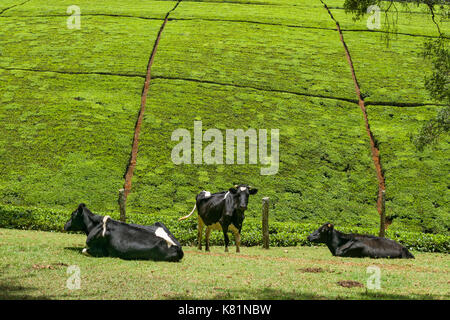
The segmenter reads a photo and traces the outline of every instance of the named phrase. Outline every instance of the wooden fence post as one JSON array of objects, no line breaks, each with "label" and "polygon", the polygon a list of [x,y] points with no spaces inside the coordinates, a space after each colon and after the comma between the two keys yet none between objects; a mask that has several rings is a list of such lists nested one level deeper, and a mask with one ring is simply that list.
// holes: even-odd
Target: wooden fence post
[{"label": "wooden fence post", "polygon": [[119,197],[118,201],[120,210],[120,221],[125,222],[126,222],[126,204],[125,191],[124,189],[120,189],[119,192]]},{"label": "wooden fence post", "polygon": [[262,208],[262,228],[263,244],[263,248],[265,249],[269,249],[269,219],[268,221],[269,213],[269,197],[265,197],[261,200],[263,201]]},{"label": "wooden fence post", "polygon": [[386,220],[385,217],[385,190],[382,190],[381,193],[381,207],[380,222],[380,226],[379,237],[385,237]]}]

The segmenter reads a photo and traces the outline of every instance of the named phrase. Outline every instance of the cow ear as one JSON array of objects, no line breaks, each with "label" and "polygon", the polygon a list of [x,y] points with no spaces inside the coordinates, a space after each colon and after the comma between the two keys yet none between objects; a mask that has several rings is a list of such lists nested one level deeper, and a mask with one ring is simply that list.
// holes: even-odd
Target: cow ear
[{"label": "cow ear", "polygon": [[237,193],[237,189],[233,187],[229,189],[229,192],[233,193],[231,194],[236,194]]},{"label": "cow ear", "polygon": [[249,194],[253,195],[257,193],[258,191],[258,189],[256,188],[253,188],[249,189]]},{"label": "cow ear", "polygon": [[81,213],[83,212],[83,209],[87,206],[83,203],[80,203],[78,207],[78,212]]}]

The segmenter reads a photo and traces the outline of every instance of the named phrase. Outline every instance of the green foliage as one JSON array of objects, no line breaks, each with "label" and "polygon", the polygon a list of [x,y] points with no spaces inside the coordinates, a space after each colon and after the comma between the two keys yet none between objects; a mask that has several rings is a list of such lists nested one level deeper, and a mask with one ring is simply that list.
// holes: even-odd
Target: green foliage
[{"label": "green foliage", "polygon": [[361,19],[367,12],[368,7],[371,5],[378,4],[382,2],[383,1],[377,0],[345,0],[344,5],[346,12],[349,12],[355,15],[354,19],[357,20],[357,19]]},{"label": "green foliage", "polygon": [[447,105],[442,108],[435,119],[431,119],[423,125],[418,134],[411,136],[411,140],[419,151],[423,151],[426,146],[435,146],[438,142],[440,136],[448,132],[450,128],[450,120],[449,116],[450,112],[450,54],[448,50],[448,40],[442,35],[437,39],[429,40],[424,43],[424,50],[422,53],[423,57],[432,62],[432,75],[425,77],[425,86],[432,98],[438,103],[442,102]]},{"label": "green foliage", "polygon": [[399,8],[396,6],[400,6],[403,10],[407,10],[409,12],[414,12],[418,9],[425,9],[427,13],[431,15],[437,11],[440,11],[443,16],[444,17],[448,16],[449,12],[448,3],[447,5],[446,0],[411,0],[407,1],[379,0],[345,0],[343,6],[347,12],[353,14],[355,19],[361,19],[367,12],[368,7],[372,5],[376,5],[383,8],[387,11],[393,11],[397,12]]},{"label": "green foliage", "polygon": [[171,12],[170,19],[216,20],[224,23],[233,22],[237,23],[240,22],[270,24],[281,25],[284,30],[287,27],[311,27],[315,28],[319,27],[326,28],[335,28],[335,25],[319,0],[313,1],[300,1],[290,0],[296,4],[294,6],[279,0],[274,0],[274,5],[268,5],[258,6],[256,11],[254,5],[241,5],[237,6],[236,1],[209,2],[193,1],[187,1],[183,0],[175,11]]},{"label": "green foliage", "polygon": [[87,202],[95,209],[107,211],[116,209],[117,204],[118,190],[123,186],[123,174],[128,163],[135,122],[139,108],[138,103],[143,81],[139,78],[130,78],[94,75],[72,75],[0,70],[0,81],[5,93],[0,96],[0,175],[0,201],[5,204],[26,205],[61,208],[70,208],[74,203]]},{"label": "green foliage", "polygon": [[438,143],[441,135],[448,132],[450,128],[450,104],[440,110],[436,118],[430,120],[422,126],[418,134],[410,136],[411,142],[415,145],[416,149],[422,152],[427,146],[436,146]]},{"label": "green foliage", "polygon": [[173,20],[166,25],[152,69],[152,77],[165,77],[217,82],[231,85],[255,87],[270,91],[280,90],[310,95],[330,96],[349,99],[355,99],[354,87],[342,46],[335,31],[304,28],[290,28],[285,26],[269,25],[253,23],[192,20]]},{"label": "green foliage", "polygon": [[[431,61],[431,70],[425,73],[424,87],[419,90],[426,91],[431,98],[437,103],[444,103],[448,107],[444,107],[437,118],[425,123],[417,134],[411,134],[411,140],[416,146],[417,150],[422,151],[427,145],[435,145],[440,135],[448,131],[448,117],[450,101],[450,55],[448,51],[448,39],[445,34],[448,34],[448,18],[450,11],[450,6],[441,0],[417,0],[405,2],[399,4],[405,9],[409,19],[406,28],[404,18],[405,12],[399,12],[395,1],[367,0],[345,0],[344,7],[346,12],[350,12],[353,16],[354,20],[360,20],[367,12],[368,6],[376,4],[381,7],[384,14],[383,31],[389,31],[384,27],[391,25],[391,20],[395,30],[406,31],[412,26],[420,26],[420,33],[434,36],[435,38],[426,39],[423,44],[423,49],[417,53],[427,64]],[[414,7],[419,8],[429,17],[426,29],[423,24],[413,21],[417,15]],[[388,41],[391,45],[396,46],[401,38],[395,35],[395,41]],[[363,83],[364,89],[370,93],[374,90]],[[394,48],[389,46],[383,51],[393,51]],[[398,68],[389,68],[389,70],[399,72]],[[423,72],[425,68],[417,68],[417,70]],[[402,55],[400,59],[405,60],[406,55]],[[406,60],[401,63],[406,66]],[[404,71],[405,75],[411,71]],[[371,96],[366,92],[364,96]],[[420,48],[419,43],[415,47]],[[394,15],[396,19],[389,19],[393,17]],[[388,33],[387,37],[392,37]],[[420,20],[424,20],[422,16]],[[405,99],[406,97],[398,99]]]},{"label": "green foliage", "polygon": [[[133,181],[133,192],[129,195],[127,203],[130,212],[149,213],[159,212],[167,216],[181,216],[190,211],[195,204],[195,195],[202,190],[217,192],[226,190],[235,183],[247,183],[259,189],[258,194],[250,197],[249,208],[245,215],[259,218],[262,197],[270,197],[272,217],[279,221],[304,221],[320,223],[324,220],[331,220],[335,223],[355,225],[376,226],[379,219],[376,210],[377,183],[368,148],[369,141],[364,129],[364,124],[360,111],[355,105],[344,102],[248,89],[191,82],[162,80],[153,80],[147,103],[153,107],[147,111],[141,131],[139,155]],[[193,134],[194,120],[202,120],[203,131],[212,128],[220,129],[224,137],[226,129],[280,129],[280,165],[277,175],[261,175],[262,164],[218,165],[173,164],[170,151],[179,141],[171,141],[172,132],[179,128],[185,128]],[[210,142],[203,142],[204,149]],[[223,119],[220,123],[216,119]]]},{"label": "green foliage", "polygon": [[450,172],[450,165],[448,160],[449,140],[448,136],[443,136],[433,148],[429,148],[420,153],[417,152],[409,137],[409,133],[418,131],[423,124],[436,117],[438,110],[437,106],[402,108],[374,106],[368,106],[367,111],[373,134],[377,139],[386,182],[386,214],[394,219],[393,227],[403,225],[410,231],[422,231],[428,233],[441,233],[449,236],[450,224],[448,185],[448,172]]},{"label": "green foliage", "polygon": [[[58,0],[54,1],[42,0],[34,0],[13,8],[5,12],[4,16],[26,16],[30,15],[34,12],[38,12],[40,16],[65,15],[68,7],[74,5],[78,6],[81,11],[82,26],[84,27],[84,18],[89,15],[98,14],[109,15],[120,15],[132,17],[137,17],[156,18],[163,19],[166,13],[174,7],[176,1],[167,1],[169,0],[155,1],[117,0],[94,1],[88,0],[77,0],[75,4],[72,0]],[[11,2],[11,0],[1,0],[0,9],[4,2]],[[15,0],[14,2],[19,3],[23,2],[23,0]]]},{"label": "green foliage", "polygon": [[[40,208],[27,207],[16,207],[8,205],[0,205],[0,228],[10,228],[55,231],[63,231],[64,225],[70,217],[70,212],[52,209],[48,210]],[[149,225],[162,221],[182,244],[192,246],[197,244],[197,221],[196,217],[179,222],[177,216],[168,216],[160,214],[127,214],[127,222],[145,225]],[[310,223],[300,223],[292,222],[284,223],[271,220],[269,224],[270,246],[309,246],[313,245],[305,238],[314,231],[321,225]],[[426,234],[414,232],[387,230],[386,237],[397,241],[409,248],[417,251],[450,253],[450,236]],[[241,244],[245,246],[262,246],[262,233],[261,220],[254,218],[246,218],[242,229]],[[339,231],[347,233],[353,233],[377,235],[377,228],[371,228],[340,226],[336,226]],[[210,240],[210,245],[224,245],[222,232],[213,231]],[[119,219],[119,214],[113,212],[110,216],[114,219]],[[230,237],[232,246],[234,242],[232,237]]]},{"label": "green foliage", "polygon": [[154,44],[149,39],[155,39],[162,21],[156,20],[128,18],[128,23],[121,23],[116,17],[82,15],[81,29],[67,29],[66,7],[61,16],[51,17],[1,17],[2,31],[10,36],[2,38],[0,48],[0,67],[7,68],[29,69],[47,71],[96,73],[94,72],[145,76],[149,57]]},{"label": "green foliage", "polygon": [[[214,191],[225,190],[234,182],[247,182],[259,188],[258,195],[249,199],[248,222],[259,217],[261,198],[268,195],[271,200],[271,218],[280,225],[272,233],[273,244],[303,243],[296,231],[283,229],[294,222],[320,224],[327,220],[341,226],[377,228],[379,218],[375,209],[377,184],[362,116],[357,105],[336,100],[306,98],[310,94],[356,100],[352,79],[335,26],[320,1],[292,0],[220,0],[215,3],[183,1],[173,13],[163,33],[154,64],[147,111],[142,131],[132,193],[127,201],[130,217],[152,216],[171,221],[191,210],[197,193],[203,189]],[[68,0],[52,1],[34,0],[6,11],[2,16],[3,33],[9,35],[0,39],[0,69],[29,68],[37,72],[1,70],[0,119],[0,198],[2,204],[14,206],[39,206],[44,211],[36,215],[19,210],[5,225],[28,228],[58,229],[63,221],[48,222],[47,209],[70,211],[76,203],[85,202],[94,210],[108,214],[117,209],[117,191],[123,184],[148,58],[165,14],[174,6],[175,1],[155,1],[111,0],[99,2],[84,0],[77,1],[82,11],[81,30],[66,29]],[[404,131],[419,130],[415,120],[421,115],[400,114],[387,107],[381,118],[377,113],[369,122],[379,142],[388,185],[387,214],[395,218],[392,230],[440,233],[448,236],[448,204],[445,187],[448,152],[441,140],[434,150],[414,158]],[[432,71],[418,54],[418,37],[402,36],[388,49],[379,43],[378,34],[356,31],[363,27],[343,11],[341,0],[328,0],[331,9],[343,28],[348,45],[367,101],[426,102],[429,97],[421,79]],[[204,129],[251,128],[280,129],[280,170],[276,176],[260,176],[260,165],[200,165],[176,166],[170,161],[171,133],[176,128],[192,129],[193,120],[203,120]],[[399,12],[398,32],[435,36],[437,31],[432,21],[412,8],[411,13]],[[245,228],[247,245],[259,243],[260,230],[249,222]],[[189,243],[195,241],[195,221],[189,223],[189,232],[177,231]],[[88,73],[120,73],[129,77],[99,75],[70,75],[63,72]],[[5,0],[0,5],[0,9],[23,2]],[[221,242],[220,233],[215,233],[213,241]],[[230,85],[205,84],[201,81],[225,83]],[[386,126],[392,112],[395,120]],[[265,6],[244,5],[256,2]],[[183,81],[176,78],[192,79],[197,81]],[[289,91],[297,94],[280,93],[276,91]],[[431,120],[429,110],[424,118]],[[440,29],[446,31],[445,20]],[[174,222],[173,229],[182,228]]]},{"label": "green foliage", "polygon": [[431,96],[436,101],[445,103],[450,106],[450,53],[448,49],[448,39],[441,35],[439,38],[425,41],[424,46],[423,57],[431,62],[433,67],[433,71],[431,76],[426,77],[425,81],[425,85]]}]

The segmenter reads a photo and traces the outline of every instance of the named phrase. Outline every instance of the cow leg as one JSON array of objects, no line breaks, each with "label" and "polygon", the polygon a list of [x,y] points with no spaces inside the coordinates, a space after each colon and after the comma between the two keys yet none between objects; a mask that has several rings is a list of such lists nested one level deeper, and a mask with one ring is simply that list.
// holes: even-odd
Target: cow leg
[{"label": "cow leg", "polygon": [[239,230],[232,224],[230,224],[229,229],[233,232],[235,240],[236,246],[236,252],[239,253],[240,251],[240,241],[241,239]]},{"label": "cow leg", "polygon": [[101,248],[95,247],[93,247],[83,248],[82,253],[83,255],[93,257],[103,257],[108,256],[108,255],[107,251]]},{"label": "cow leg", "polygon": [[239,233],[237,230],[232,232],[234,232],[234,233],[236,245],[236,252],[239,253],[240,251],[240,242],[241,238]]},{"label": "cow leg", "polygon": [[229,239],[228,234],[228,225],[222,225],[223,235],[224,233],[225,247],[225,252],[228,252]]},{"label": "cow leg", "polygon": [[202,250],[202,236],[204,225],[204,223],[200,216],[198,218],[198,238],[197,236],[198,242],[198,249],[201,250]]},{"label": "cow leg", "polygon": [[205,245],[205,251],[210,251],[209,244],[209,240],[212,229],[210,226],[208,226],[206,227],[205,242],[206,242]]},{"label": "cow leg", "polygon": [[362,250],[364,249],[364,245],[361,242],[357,241],[348,241],[347,243],[342,246],[337,248],[335,254],[336,256],[345,257],[362,257]]}]

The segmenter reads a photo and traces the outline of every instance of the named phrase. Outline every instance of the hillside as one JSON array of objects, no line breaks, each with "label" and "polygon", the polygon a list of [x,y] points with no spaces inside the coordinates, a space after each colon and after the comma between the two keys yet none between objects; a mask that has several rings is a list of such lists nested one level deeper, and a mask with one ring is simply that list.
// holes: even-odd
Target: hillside
[{"label": "hillside", "polygon": [[[339,226],[377,228],[379,221],[377,206],[379,186],[368,133],[345,50],[336,26],[338,20],[364,100],[371,133],[378,150],[386,191],[386,213],[393,221],[389,229],[450,235],[449,172],[450,141],[447,135],[434,147],[418,153],[408,138],[417,132],[422,124],[436,115],[439,109],[429,97],[424,87],[424,78],[432,69],[419,55],[424,39],[438,36],[434,24],[421,7],[399,12],[397,26],[388,47],[383,38],[385,31],[368,31],[364,20],[356,21],[342,9],[343,0],[326,0],[330,13],[319,0],[136,1],[132,0],[78,1],[81,12],[81,29],[68,29],[66,9],[74,3],[67,0],[32,0],[27,2],[7,0],[0,3],[0,22],[3,33],[0,42],[0,205],[73,211],[78,203],[85,202],[95,213],[106,214],[118,211],[117,199],[129,162],[150,56],[154,53],[145,111],[140,129],[138,154],[127,205],[129,214],[155,214],[173,217],[188,214],[195,203],[195,196],[200,190],[222,191],[237,183],[247,183],[259,189],[258,194],[250,199],[247,217],[260,217],[262,197],[271,197],[271,219],[282,222],[321,223],[330,221]],[[170,139],[177,128],[190,131],[194,148],[194,121],[201,121],[203,133],[216,128],[224,137],[228,129],[269,131],[268,150],[276,142],[269,138],[271,130],[279,130],[279,165],[275,175],[261,175],[261,157],[252,165],[248,153],[243,164],[205,164],[174,164],[171,151],[179,143]],[[441,28],[448,34],[450,23],[443,22]],[[154,52],[158,32],[161,37]],[[202,150],[211,143],[204,141]]]}]

